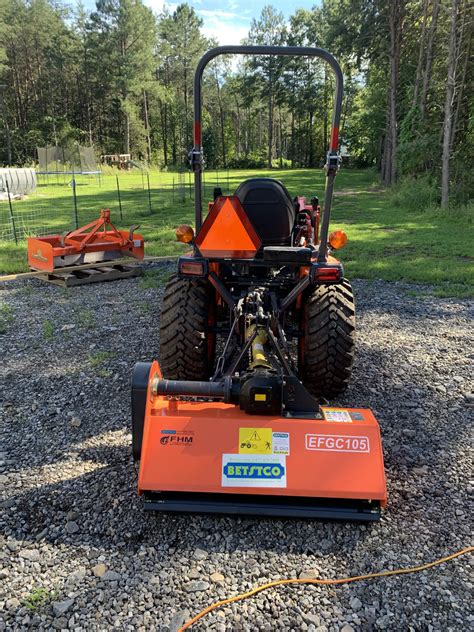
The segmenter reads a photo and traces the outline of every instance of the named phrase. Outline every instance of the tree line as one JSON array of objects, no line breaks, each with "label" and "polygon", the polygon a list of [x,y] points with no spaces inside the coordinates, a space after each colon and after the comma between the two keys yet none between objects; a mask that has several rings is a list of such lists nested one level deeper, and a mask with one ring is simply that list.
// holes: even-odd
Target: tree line
[{"label": "tree line", "polygon": [[[192,142],[192,83],[195,66],[202,53],[217,43],[203,36],[203,22],[191,6],[184,4],[156,15],[139,0],[96,0],[96,8],[88,13],[80,4],[75,11],[54,0],[0,0],[0,102],[3,131],[0,159],[4,164],[24,164],[35,160],[36,146],[47,144],[93,144],[100,153],[128,153],[165,168],[185,165]],[[320,46],[336,54],[344,70],[345,88],[341,133],[343,151],[351,165],[377,167],[383,182],[389,186],[401,177],[428,178],[438,186],[440,203],[470,198],[474,189],[471,158],[474,148],[474,77],[472,61],[473,8],[470,0],[327,0],[312,10],[299,9],[287,20],[270,5],[251,23],[245,44]],[[208,167],[317,167],[323,165],[329,137],[334,79],[323,62],[305,58],[246,57],[236,63],[223,56],[209,66],[204,78],[203,143]]]}]

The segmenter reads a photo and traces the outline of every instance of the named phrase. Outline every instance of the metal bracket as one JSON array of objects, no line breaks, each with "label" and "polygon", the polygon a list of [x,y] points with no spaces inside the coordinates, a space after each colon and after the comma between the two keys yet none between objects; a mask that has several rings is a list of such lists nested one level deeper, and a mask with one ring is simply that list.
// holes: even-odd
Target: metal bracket
[{"label": "metal bracket", "polygon": [[203,153],[200,149],[193,148],[189,153],[188,158],[189,156],[189,162],[192,172],[198,172],[202,171],[204,164],[204,160]]},{"label": "metal bracket", "polygon": [[324,168],[327,174],[330,172],[336,172],[339,170],[341,162],[341,156],[337,153],[328,152]]}]

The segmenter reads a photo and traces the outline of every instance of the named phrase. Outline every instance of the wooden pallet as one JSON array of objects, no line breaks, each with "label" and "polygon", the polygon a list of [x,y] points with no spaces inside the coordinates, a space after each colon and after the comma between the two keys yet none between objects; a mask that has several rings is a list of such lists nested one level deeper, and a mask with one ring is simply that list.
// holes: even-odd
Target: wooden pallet
[{"label": "wooden pallet", "polygon": [[59,269],[51,273],[46,272],[36,277],[41,280],[65,287],[70,287],[104,281],[109,281],[134,277],[144,274],[142,266],[118,264],[112,262],[107,266],[103,266],[95,268],[92,263],[90,268],[77,270],[71,269],[71,267],[64,271]]}]

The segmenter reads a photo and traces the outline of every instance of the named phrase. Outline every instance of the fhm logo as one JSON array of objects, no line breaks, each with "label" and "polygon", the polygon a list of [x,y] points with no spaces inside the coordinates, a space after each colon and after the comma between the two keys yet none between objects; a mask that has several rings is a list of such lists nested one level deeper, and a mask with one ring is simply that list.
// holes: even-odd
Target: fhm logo
[{"label": "fhm logo", "polygon": [[189,436],[177,435],[169,434],[171,435],[165,435],[160,438],[160,442],[162,446],[173,445],[183,445],[187,446],[192,445],[193,441],[193,436]]},{"label": "fhm logo", "polygon": [[285,468],[283,465],[276,463],[267,464],[263,463],[229,462],[224,467],[224,475],[228,478],[235,479],[280,480],[285,474]]}]

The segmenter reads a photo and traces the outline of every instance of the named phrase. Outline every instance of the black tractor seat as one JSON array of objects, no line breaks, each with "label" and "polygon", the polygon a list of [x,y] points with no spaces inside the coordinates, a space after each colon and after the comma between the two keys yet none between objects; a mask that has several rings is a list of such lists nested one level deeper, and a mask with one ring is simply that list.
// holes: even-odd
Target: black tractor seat
[{"label": "black tractor seat", "polygon": [[291,246],[292,231],[295,221],[296,212],[291,198],[285,186],[277,180],[268,178],[253,178],[245,181],[239,185],[234,195],[238,197],[248,217],[262,241],[262,246]]}]

